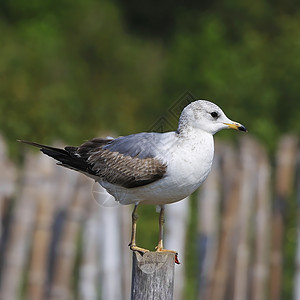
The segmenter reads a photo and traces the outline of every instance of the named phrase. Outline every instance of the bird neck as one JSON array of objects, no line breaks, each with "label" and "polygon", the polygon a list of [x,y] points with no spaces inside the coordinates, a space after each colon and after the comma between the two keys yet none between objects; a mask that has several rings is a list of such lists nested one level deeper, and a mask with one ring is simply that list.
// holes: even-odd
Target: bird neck
[{"label": "bird neck", "polygon": [[211,136],[213,135],[199,128],[196,128],[191,126],[187,123],[179,123],[179,124],[178,128],[176,132],[179,138],[195,138],[198,136],[203,136],[201,137],[207,136]]}]

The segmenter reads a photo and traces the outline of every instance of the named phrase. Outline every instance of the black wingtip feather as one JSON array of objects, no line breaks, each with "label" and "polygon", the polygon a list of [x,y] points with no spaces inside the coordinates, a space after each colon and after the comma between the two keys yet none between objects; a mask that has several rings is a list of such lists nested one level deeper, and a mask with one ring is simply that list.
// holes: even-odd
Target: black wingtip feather
[{"label": "black wingtip feather", "polygon": [[41,152],[43,149],[47,149],[52,150],[56,152],[64,153],[67,152],[63,149],[58,148],[49,146],[42,144],[41,144],[34,142],[23,140],[18,140],[18,142],[19,142],[30,145],[35,147],[40,148]]},{"label": "black wingtip feather", "polygon": [[41,147],[45,146],[44,145],[29,141],[23,140],[16,140],[19,142],[30,145],[41,148]]},{"label": "black wingtip feather", "polygon": [[88,165],[85,160],[81,158],[74,155],[74,154],[77,149],[77,147],[73,147],[69,146],[64,149],[58,148],[53,147],[33,142],[29,141],[21,140],[17,140],[20,142],[33,146],[37,147],[41,150],[40,151],[49,156],[59,161],[59,165],[75,170],[80,171],[87,172],[91,173],[89,169]]}]

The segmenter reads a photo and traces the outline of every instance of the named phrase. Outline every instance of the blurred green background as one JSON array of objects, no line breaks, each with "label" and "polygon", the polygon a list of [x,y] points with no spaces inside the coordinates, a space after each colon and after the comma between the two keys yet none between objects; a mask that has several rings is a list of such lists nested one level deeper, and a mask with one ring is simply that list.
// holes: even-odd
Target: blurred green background
[{"label": "blurred green background", "polygon": [[[0,5],[0,132],[9,143],[12,157],[21,152],[17,139],[26,139],[44,143],[51,143],[58,139],[65,143],[77,145],[102,133],[122,135],[148,130],[186,91],[190,91],[197,99],[208,99],[218,104],[229,117],[244,124],[271,152],[275,150],[279,136],[286,132],[300,134],[300,3],[294,0],[274,1],[258,0],[243,2],[237,0],[193,1],[153,1],[146,3],[135,0],[96,1],[92,0],[45,0],[41,1],[1,0]],[[152,226],[156,216],[146,213],[144,226]],[[144,244],[144,246],[152,245],[157,236],[154,232]],[[141,208],[141,215],[145,211],[154,208]],[[219,135],[226,137],[226,132]]]},{"label": "blurred green background", "polygon": [[236,0],[214,1],[172,1],[142,3],[135,0],[124,1],[66,0],[37,1],[3,0],[0,4],[0,128],[14,151],[17,139],[28,139],[48,143],[58,138],[69,144],[77,144],[102,132],[115,132],[122,135],[146,130],[188,89],[196,98],[212,100],[222,107],[230,117],[244,124],[271,149],[276,145],[276,138],[285,131],[300,133],[300,83],[300,4],[296,1],[254,1],[242,3]]}]

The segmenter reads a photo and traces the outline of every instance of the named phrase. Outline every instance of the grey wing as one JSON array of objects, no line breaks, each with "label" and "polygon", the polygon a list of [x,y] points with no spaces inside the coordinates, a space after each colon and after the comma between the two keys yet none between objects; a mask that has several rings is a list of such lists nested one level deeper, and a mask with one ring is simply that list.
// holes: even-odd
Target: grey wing
[{"label": "grey wing", "polygon": [[128,188],[136,187],[148,184],[161,178],[165,175],[167,166],[155,158],[155,148],[150,145],[155,144],[155,140],[158,136],[150,134],[140,134],[114,139],[109,138],[105,139],[101,138],[96,138],[86,142],[78,147],[68,146],[62,149],[27,141],[20,141],[39,148],[45,154],[59,161],[59,165],[81,172],[90,177],[96,180],[100,178],[110,183],[119,185]]},{"label": "grey wing", "polygon": [[142,158],[153,158],[158,154],[157,147],[161,139],[162,135],[161,133],[155,133],[142,133],[134,134],[117,138],[112,141],[108,144],[103,146],[103,149],[109,150],[113,152],[117,152],[123,154],[127,156]]},{"label": "grey wing", "polygon": [[[87,162],[92,173],[98,176],[102,179],[110,183],[119,185],[128,188],[132,188],[145,185],[153,182],[161,178],[165,175],[167,166],[159,160],[155,158],[156,154],[156,150],[155,145],[160,136],[154,133],[141,133],[139,134],[117,138],[102,146],[94,148],[91,152],[91,146],[89,143],[89,155],[87,158]],[[88,152],[84,150],[85,143],[78,148],[78,152],[82,154]]]}]

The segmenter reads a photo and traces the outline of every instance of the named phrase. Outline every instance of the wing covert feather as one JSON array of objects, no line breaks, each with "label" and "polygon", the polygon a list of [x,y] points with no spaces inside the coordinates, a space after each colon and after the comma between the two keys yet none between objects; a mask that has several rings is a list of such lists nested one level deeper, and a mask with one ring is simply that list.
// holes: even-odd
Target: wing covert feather
[{"label": "wing covert feather", "polygon": [[141,159],[137,157],[126,156],[117,152],[113,152],[101,148],[89,157],[88,162],[91,166],[91,170],[107,182],[129,188],[137,187],[151,183],[163,177],[166,171],[167,166],[155,158],[145,158]]}]

